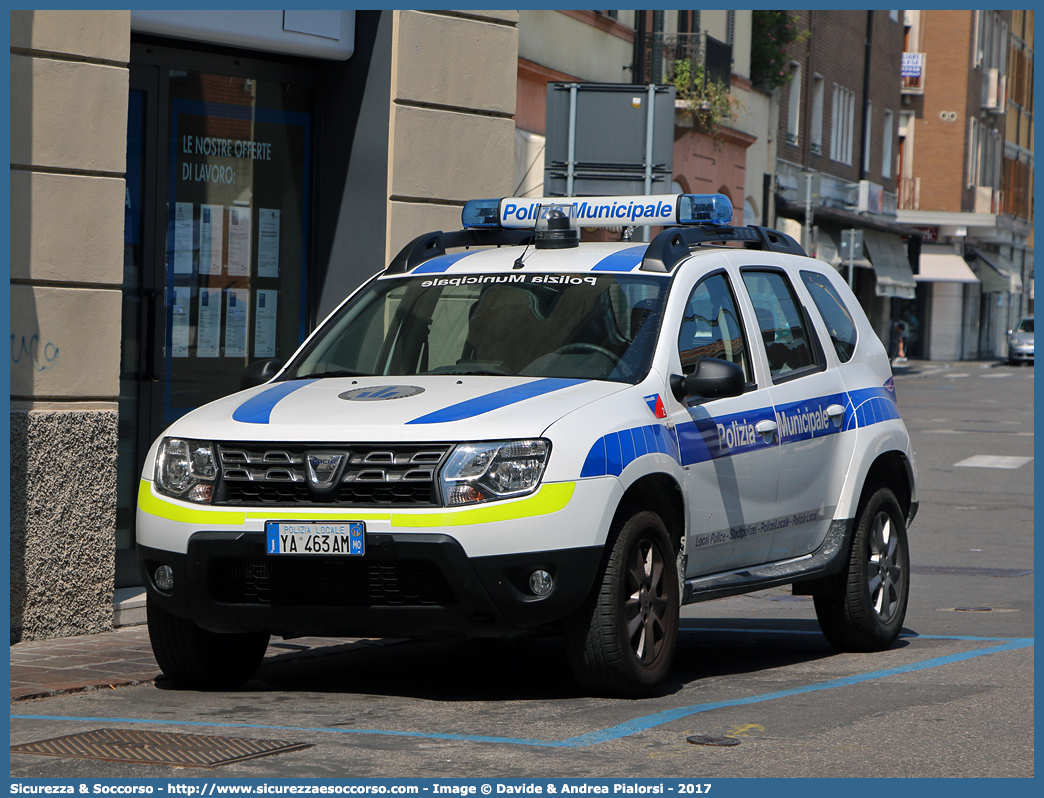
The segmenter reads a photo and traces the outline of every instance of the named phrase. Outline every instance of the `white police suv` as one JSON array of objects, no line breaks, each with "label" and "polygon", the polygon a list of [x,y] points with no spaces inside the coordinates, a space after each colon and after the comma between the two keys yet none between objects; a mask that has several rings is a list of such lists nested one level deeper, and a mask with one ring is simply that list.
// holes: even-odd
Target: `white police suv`
[{"label": "white police suv", "polygon": [[[421,235],[326,319],[287,363],[255,362],[243,376],[249,388],[200,408],[175,422],[150,449],[140,486],[137,521],[140,560],[147,583],[149,631],[160,668],[177,685],[202,689],[238,687],[256,670],[271,636],[514,636],[551,627],[562,635],[572,671],[587,690],[633,697],[650,692],[669,673],[682,605],[791,583],[795,594],[811,595],[825,636],[839,650],[877,651],[894,643],[909,600],[907,528],[918,506],[913,455],[897,403],[887,354],[842,278],[784,234],[757,226],[728,227],[733,209],[724,195],[679,196],[471,201],[463,210],[464,231]],[[663,225],[651,243],[579,243],[579,225]]]}]

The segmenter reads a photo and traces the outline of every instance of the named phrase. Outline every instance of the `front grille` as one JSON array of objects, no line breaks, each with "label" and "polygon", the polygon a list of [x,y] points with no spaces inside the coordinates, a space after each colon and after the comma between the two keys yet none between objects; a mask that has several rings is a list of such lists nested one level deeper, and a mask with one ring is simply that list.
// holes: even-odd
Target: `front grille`
[{"label": "front grille", "polygon": [[229,604],[338,606],[446,606],[454,603],[455,597],[441,570],[431,561],[415,560],[384,562],[356,559],[315,558],[266,559],[217,558],[209,562],[207,574],[209,595],[213,602]]},{"label": "front grille", "polygon": [[[214,504],[227,506],[288,505],[383,506],[434,506],[438,504],[435,476],[450,447],[444,444],[356,444],[339,447],[327,445],[246,443],[217,443],[220,478],[216,487]],[[326,492],[311,488],[306,463],[307,454],[345,454],[345,461],[335,477],[336,485]]]}]

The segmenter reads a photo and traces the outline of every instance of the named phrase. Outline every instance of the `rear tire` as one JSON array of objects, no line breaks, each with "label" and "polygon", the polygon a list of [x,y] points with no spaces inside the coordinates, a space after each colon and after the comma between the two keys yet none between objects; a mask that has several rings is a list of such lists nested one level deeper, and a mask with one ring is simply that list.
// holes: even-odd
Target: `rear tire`
[{"label": "rear tire", "polygon": [[909,554],[904,515],[891,489],[877,485],[863,505],[857,520],[847,569],[837,577],[831,590],[814,596],[815,608],[823,633],[832,646],[841,651],[858,652],[880,651],[889,648],[896,640],[901,630],[907,607],[909,591]]},{"label": "rear tire", "polygon": [[584,687],[596,693],[624,697],[640,697],[650,694],[669,672],[677,637],[679,613],[679,589],[675,551],[665,526],[657,514],[642,509],[620,512],[613,529],[618,532],[605,568],[584,605],[565,622],[564,642],[569,664],[576,680]]},{"label": "rear tire", "polygon": [[270,636],[267,632],[234,634],[222,634],[206,631],[189,620],[172,614],[160,608],[150,596],[147,600],[147,619],[150,639],[156,660],[165,676],[178,687],[199,690],[233,690],[239,688],[253,675],[264,656]]}]

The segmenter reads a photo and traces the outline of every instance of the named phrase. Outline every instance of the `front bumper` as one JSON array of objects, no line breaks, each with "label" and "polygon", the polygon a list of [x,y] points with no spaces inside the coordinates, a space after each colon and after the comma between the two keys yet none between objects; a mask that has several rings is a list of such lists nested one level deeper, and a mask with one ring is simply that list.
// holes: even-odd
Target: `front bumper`
[{"label": "front bumper", "polygon": [[[267,556],[264,532],[200,531],[190,536],[185,554],[139,545],[139,556],[150,601],[213,632],[226,633],[266,630],[282,637],[315,636],[392,637],[445,636],[511,636],[558,620],[573,612],[587,598],[600,564],[602,548],[598,546],[469,558],[458,541],[443,534],[367,534],[364,557]],[[535,597],[528,589],[528,577],[537,567],[551,573],[556,585],[547,597]],[[174,570],[174,588],[160,591],[154,580],[155,569],[164,563]]]},{"label": "front bumper", "polygon": [[1030,361],[1034,361],[1034,350],[1033,346],[1020,345],[1010,345],[1008,356],[1010,361],[1019,361],[1023,360]]}]

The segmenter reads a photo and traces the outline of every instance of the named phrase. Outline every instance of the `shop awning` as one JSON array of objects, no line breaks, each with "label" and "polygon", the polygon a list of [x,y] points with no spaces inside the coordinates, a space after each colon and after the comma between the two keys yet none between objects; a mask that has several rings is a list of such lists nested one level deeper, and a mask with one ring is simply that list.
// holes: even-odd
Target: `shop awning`
[{"label": "shop awning", "polygon": [[882,297],[893,296],[908,299],[915,299],[916,282],[912,273],[906,251],[899,236],[867,228],[864,232],[864,245],[876,275],[875,295]]},{"label": "shop awning", "polygon": [[963,257],[955,253],[952,246],[942,245],[932,245],[924,244],[921,250],[919,266],[919,274],[914,277],[918,282],[943,282],[976,283],[980,281],[968,266]]},{"label": "shop awning", "polygon": [[1018,293],[1022,291],[1022,282],[1018,267],[1003,255],[974,248],[972,249],[983,263],[980,273],[983,292],[1003,292]]}]

